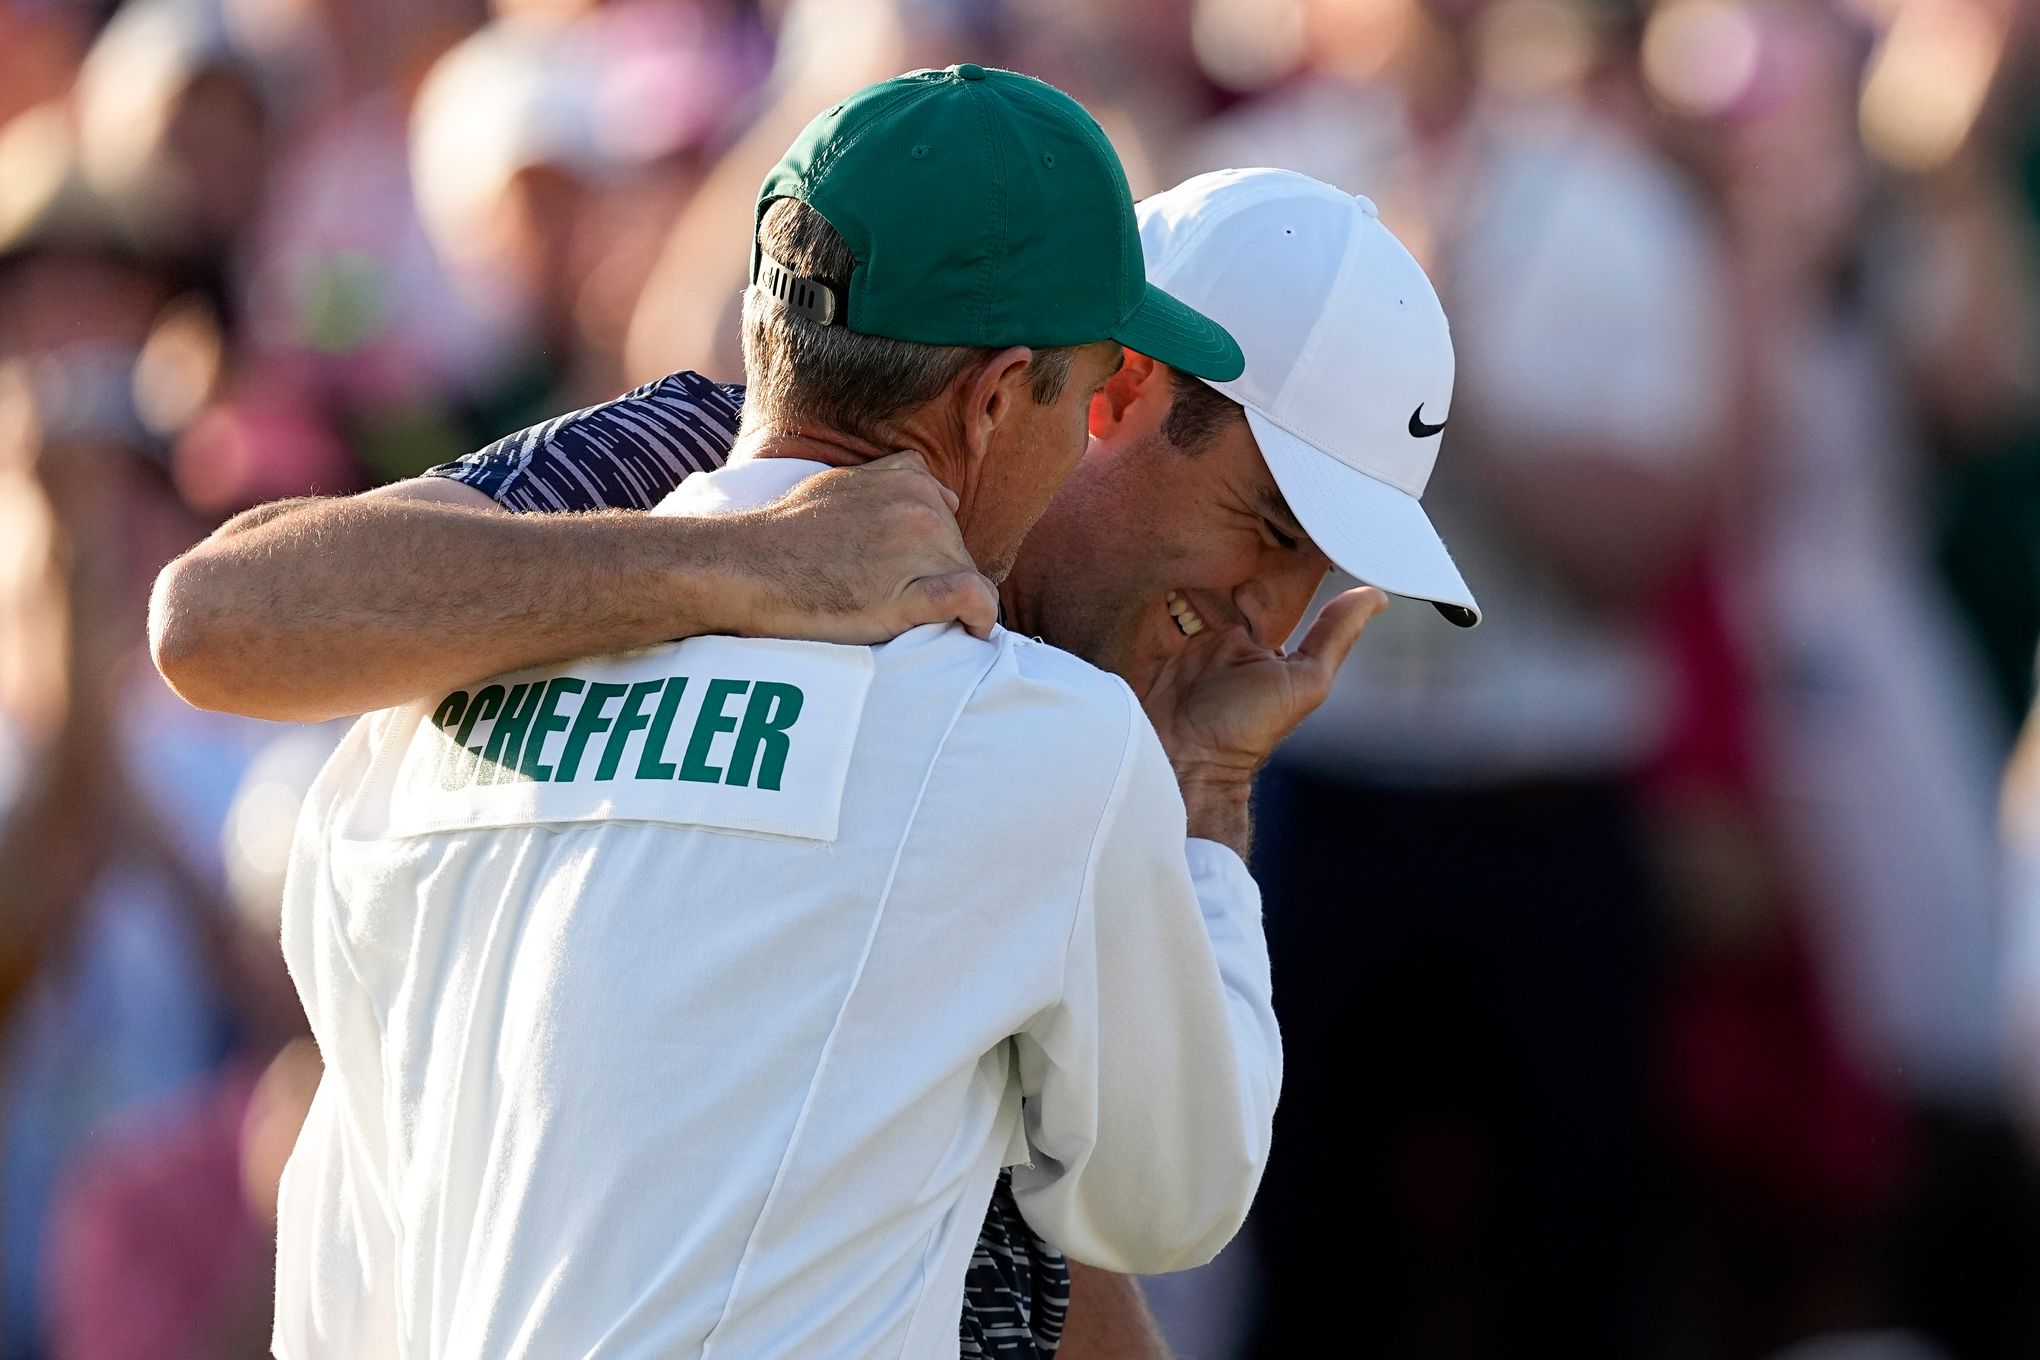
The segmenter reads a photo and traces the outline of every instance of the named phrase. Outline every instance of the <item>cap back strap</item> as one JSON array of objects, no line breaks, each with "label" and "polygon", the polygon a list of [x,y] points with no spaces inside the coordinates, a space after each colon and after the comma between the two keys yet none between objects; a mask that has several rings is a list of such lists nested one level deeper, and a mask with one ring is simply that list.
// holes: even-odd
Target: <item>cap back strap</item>
[{"label": "cap back strap", "polygon": [[812,279],[795,272],[761,251],[758,258],[757,275],[753,284],[798,316],[820,325],[847,324],[847,309],[839,290],[826,280]]}]

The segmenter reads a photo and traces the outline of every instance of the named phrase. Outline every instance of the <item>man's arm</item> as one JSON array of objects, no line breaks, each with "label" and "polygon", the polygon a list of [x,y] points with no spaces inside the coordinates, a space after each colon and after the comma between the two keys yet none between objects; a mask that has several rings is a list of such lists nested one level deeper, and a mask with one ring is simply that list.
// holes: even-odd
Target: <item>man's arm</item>
[{"label": "man's arm", "polygon": [[1185,840],[1185,813],[1168,760],[1149,725],[1134,710],[1118,777],[1102,818],[1064,964],[1061,999],[1017,1037],[1032,1164],[1012,1171],[1014,1196],[1031,1225],[1075,1260],[1126,1273],[1162,1273],[1203,1264],[1229,1241],[1245,1218],[1265,1162],[1282,1070],[1257,889],[1236,853],[1209,840]]},{"label": "man's arm", "polygon": [[1072,1286],[1069,1315],[1056,1360],[1170,1360],[1169,1347],[1136,1279],[1073,1262],[1069,1263]]},{"label": "man's arm", "polygon": [[877,642],[922,623],[961,620],[982,636],[996,620],[996,595],[971,564],[952,519],[952,499],[912,454],[813,477],[772,507],[722,518],[668,518],[626,512],[508,515],[480,491],[441,478],[425,478],[353,497],[285,502],[242,514],[163,570],[152,599],[150,630],[155,661],[177,692],[195,705],[272,719],[311,721],[383,707],[503,671],[711,633],[806,637],[839,642]]},{"label": "man's arm", "polygon": [[1153,728],[1136,715],[1120,780],[1105,814],[1066,969],[1064,1002],[1032,1025],[1020,1043],[1022,1080],[1030,1099],[1027,1129],[1038,1162],[1012,1173],[1015,1196],[1032,1225],[1076,1260],[1120,1271],[1152,1274],[1200,1264],[1228,1242],[1246,1215],[1265,1163],[1282,1068],[1257,889],[1243,863],[1250,839],[1248,804],[1254,774],[1279,742],[1320,703],[1368,621],[1387,604],[1378,589],[1349,591],[1326,606],[1293,652],[1260,647],[1240,628],[1201,636],[1165,668],[1142,700]]}]

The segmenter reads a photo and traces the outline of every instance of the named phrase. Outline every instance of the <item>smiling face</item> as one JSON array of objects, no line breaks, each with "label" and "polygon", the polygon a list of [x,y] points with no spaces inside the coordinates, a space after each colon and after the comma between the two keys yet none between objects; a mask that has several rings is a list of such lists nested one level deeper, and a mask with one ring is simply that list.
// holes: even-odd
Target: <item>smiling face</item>
[{"label": "smiling face", "polygon": [[1241,627],[1264,646],[1278,647],[1293,631],[1330,565],[1289,511],[1239,409],[1229,406],[1211,420],[1173,423],[1188,447],[1170,440],[1170,413],[1184,378],[1140,355],[1127,353],[1125,365],[1090,405],[1090,448],[1026,540],[1003,592],[1011,628],[1036,635],[1120,675],[1143,694],[1165,662],[1203,628]]}]

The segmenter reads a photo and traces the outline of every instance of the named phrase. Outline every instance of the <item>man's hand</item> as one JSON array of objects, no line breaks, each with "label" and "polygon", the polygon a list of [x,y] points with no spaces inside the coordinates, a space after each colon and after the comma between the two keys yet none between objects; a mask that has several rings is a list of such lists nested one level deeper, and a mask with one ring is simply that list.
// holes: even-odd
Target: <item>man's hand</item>
[{"label": "man's hand", "polygon": [[313,721],[402,703],[506,671],[714,633],[876,643],[921,623],[960,619],[982,637],[996,618],[996,599],[962,548],[946,493],[911,454],[819,475],[772,507],[724,516],[685,519],[630,512],[509,515],[473,487],[429,476],[353,497],[278,503],[240,515],[161,573],[153,600],[150,641],[157,664],[176,691],[198,706],[281,720]]},{"label": "man's hand", "polygon": [[756,636],[780,636],[850,643],[880,643],[918,625],[959,620],[978,638],[988,637],[998,617],[995,587],[976,570],[954,519],[958,499],[929,473],[919,453],[901,452],[858,467],[832,470],[807,479],[776,504],[757,512],[765,548],[740,565],[756,578],[756,592],[737,631]]},{"label": "man's hand", "polygon": [[1370,619],[1387,606],[1387,597],[1376,588],[1362,587],[1342,593],[1325,606],[1294,652],[1261,647],[1240,627],[1201,633],[1163,668],[1143,703],[1175,768],[1189,814],[1191,835],[1221,841],[1245,856],[1249,838],[1248,805],[1253,775],[1285,737],[1325,699],[1336,673]]}]

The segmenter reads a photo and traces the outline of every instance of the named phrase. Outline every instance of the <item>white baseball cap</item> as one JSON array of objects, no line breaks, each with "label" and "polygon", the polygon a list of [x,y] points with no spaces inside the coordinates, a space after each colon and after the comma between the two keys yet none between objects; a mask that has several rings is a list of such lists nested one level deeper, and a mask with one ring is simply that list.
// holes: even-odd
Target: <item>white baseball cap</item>
[{"label": "white baseball cap", "polygon": [[1148,281],[1226,326],[1245,352],[1246,368],[1237,380],[1208,384],[1242,405],[1255,440],[1298,521],[1333,562],[1360,581],[1395,594],[1431,601],[1451,622],[1470,627],[1479,621],[1479,608],[1419,501],[1435,464],[1451,400],[1455,359],[1445,314],[1421,266],[1379,220],[1372,202],[1294,172],[1266,168],[1226,170],[1200,175],[1137,205]]}]

